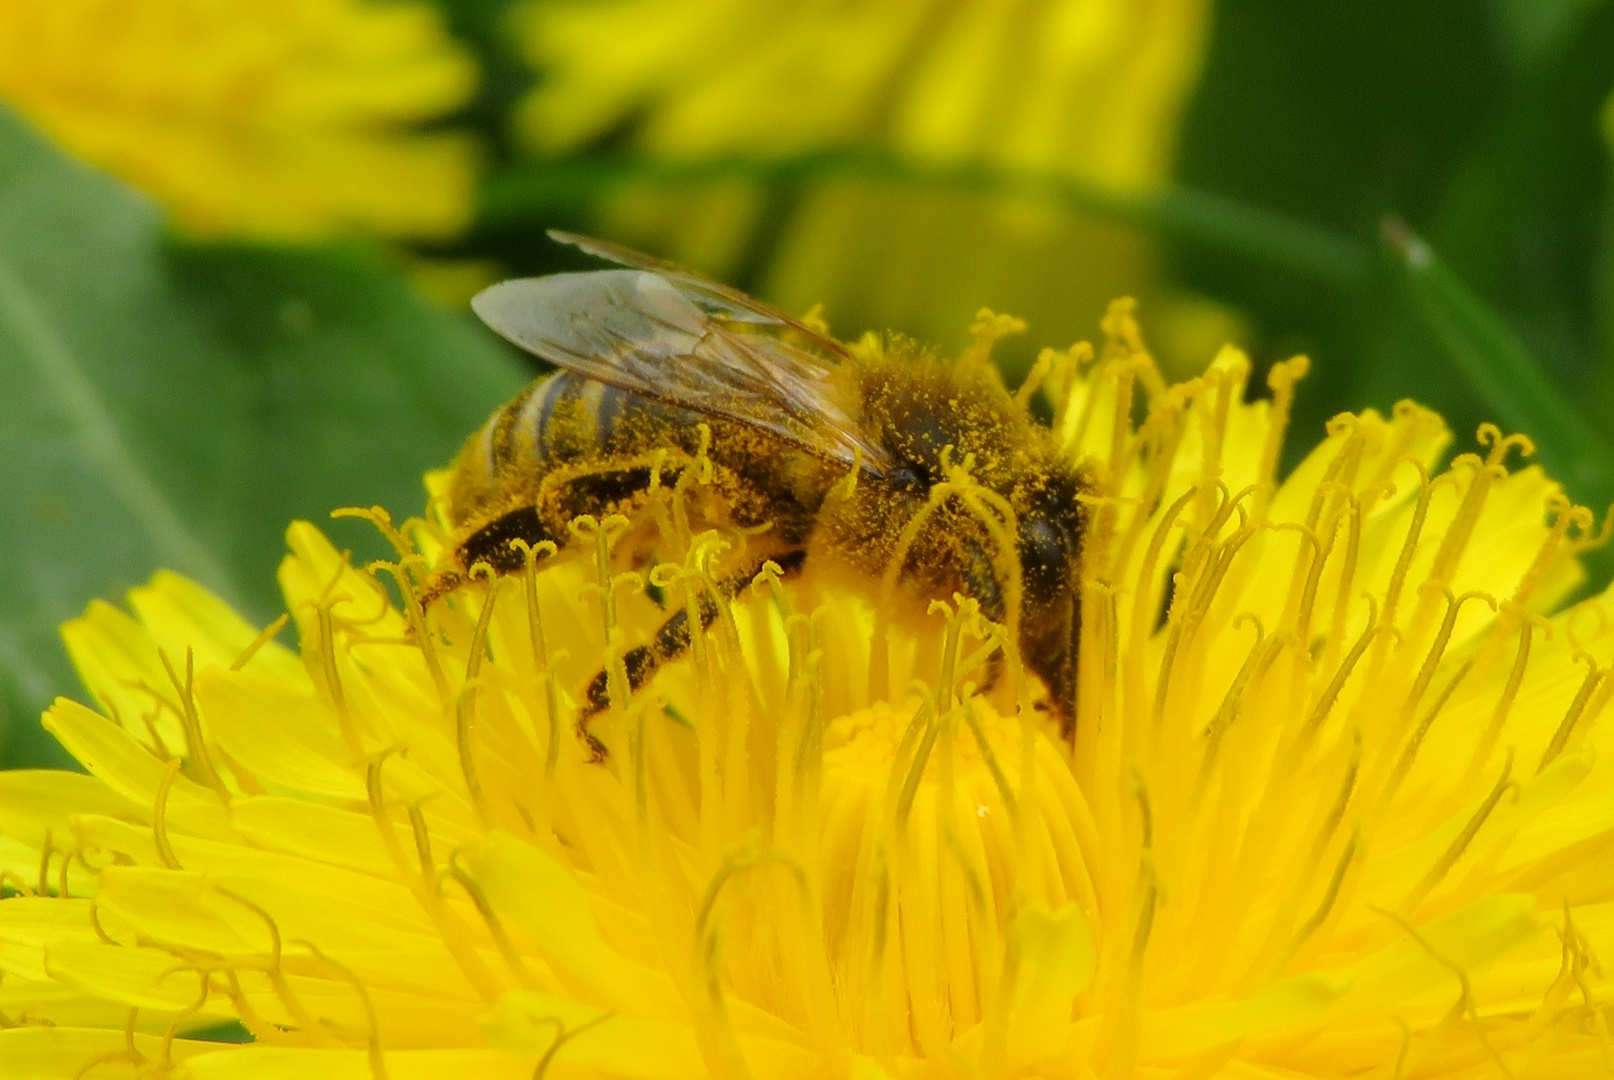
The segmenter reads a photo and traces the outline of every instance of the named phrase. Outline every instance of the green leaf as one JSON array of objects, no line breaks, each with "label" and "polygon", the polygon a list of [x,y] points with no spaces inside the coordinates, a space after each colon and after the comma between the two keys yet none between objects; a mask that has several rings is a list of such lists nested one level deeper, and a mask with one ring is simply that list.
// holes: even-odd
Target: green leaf
[{"label": "green leaf", "polygon": [[[1466,0],[1217,0],[1202,69],[1180,123],[1174,158],[1176,182],[1225,196],[1370,245],[1373,229],[1384,214],[1393,213],[1421,226],[1507,81],[1508,65],[1489,6]],[[1341,409],[1384,408],[1396,400],[1381,393],[1383,372],[1369,367],[1387,334],[1384,282],[1374,279],[1358,290],[1318,288],[1318,279],[1289,273],[1285,267],[1186,239],[1171,246],[1176,283],[1239,309],[1252,322],[1247,341],[1261,361],[1304,351],[1316,362],[1297,395],[1285,452],[1290,465]],[[1438,376],[1410,365],[1396,370],[1397,391],[1429,404],[1440,402]]]},{"label": "green leaf", "polygon": [[[1599,241],[1602,209],[1609,185],[1609,167],[1599,121],[1614,80],[1614,3],[1603,1],[1566,8],[1548,46],[1498,94],[1498,105],[1485,120],[1420,231],[1466,284],[1505,318],[1560,386],[1581,387],[1596,382],[1600,313],[1597,302]],[[1614,416],[1607,398],[1595,402],[1603,417]]]},{"label": "green leaf", "polygon": [[1496,0],[1496,6],[1510,46],[1518,62],[1526,65],[1538,59],[1547,52],[1569,31],[1575,20],[1603,0]]},{"label": "green leaf", "polygon": [[1555,385],[1506,321],[1483,302],[1423,241],[1393,219],[1385,224],[1384,234],[1401,267],[1406,288],[1425,324],[1466,380],[1504,428],[1525,433],[1536,442],[1539,460],[1576,500],[1601,509],[1614,500],[1614,447]]},{"label": "green leaf", "polygon": [[[190,246],[169,239],[159,209],[109,178],[64,159],[13,115],[0,111],[0,477],[0,720],[0,762],[12,766],[61,760],[37,727],[38,712],[54,694],[79,692],[55,629],[97,596],[115,598],[162,566],[192,575],[264,623],[281,608],[273,576],[287,522],[300,516],[322,522],[337,505],[383,503],[402,516],[422,507],[421,473],[450,459],[461,440],[524,380],[519,364],[478,327],[425,305],[395,276],[355,253]],[[338,533],[343,543],[369,543],[361,529]]]},{"label": "green leaf", "polygon": [[[1593,301],[1599,322],[1595,361],[1597,365],[1600,403],[1606,416],[1614,411],[1614,191],[1605,192],[1596,230],[1597,251]],[[1614,96],[1611,97],[1604,114],[1604,131],[1610,155],[1610,169],[1614,172]]]}]

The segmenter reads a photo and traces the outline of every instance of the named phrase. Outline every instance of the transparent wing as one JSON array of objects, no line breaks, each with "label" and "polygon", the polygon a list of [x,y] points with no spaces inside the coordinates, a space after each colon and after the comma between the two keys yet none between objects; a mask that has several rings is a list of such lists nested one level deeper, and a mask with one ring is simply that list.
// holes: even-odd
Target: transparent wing
[{"label": "transparent wing", "polygon": [[507,281],[486,289],[472,300],[473,311],[489,326],[512,343],[574,373],[660,401],[756,427],[819,456],[849,464],[859,460],[865,470],[879,475],[888,463],[884,451],[857,432],[839,399],[832,363],[753,327],[794,325],[737,293],[742,306],[717,291],[711,294],[650,270],[604,270]]},{"label": "transparent wing", "polygon": [[729,321],[788,328],[808,341],[814,348],[840,360],[849,355],[841,343],[808,327],[799,321],[740,291],[687,270],[673,263],[642,254],[615,243],[556,230],[548,230],[550,238],[577,248],[590,255],[631,268],[654,273],[665,279],[687,298],[708,313]]}]

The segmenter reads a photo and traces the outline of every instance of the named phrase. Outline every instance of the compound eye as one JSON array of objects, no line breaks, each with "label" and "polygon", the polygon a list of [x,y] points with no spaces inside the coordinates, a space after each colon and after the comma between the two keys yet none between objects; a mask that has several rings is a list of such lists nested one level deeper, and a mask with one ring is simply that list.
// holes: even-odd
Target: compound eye
[{"label": "compound eye", "polygon": [[1028,578],[1035,580],[1049,579],[1054,580],[1065,571],[1067,559],[1067,548],[1062,530],[1051,522],[1039,519],[1032,519],[1023,523],[1020,536],[1022,566]]},{"label": "compound eye", "polygon": [[908,492],[922,492],[928,490],[930,485],[927,477],[917,466],[906,464],[900,464],[887,471],[887,478],[892,487],[899,491]]}]

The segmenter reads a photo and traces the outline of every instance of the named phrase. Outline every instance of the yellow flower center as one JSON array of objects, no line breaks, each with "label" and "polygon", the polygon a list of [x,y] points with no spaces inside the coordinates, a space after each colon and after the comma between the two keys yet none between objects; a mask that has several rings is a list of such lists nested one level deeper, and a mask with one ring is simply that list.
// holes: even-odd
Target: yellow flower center
[{"label": "yellow flower center", "polygon": [[[977,1026],[1000,1001],[1005,977],[1002,928],[1031,903],[1040,912],[1059,911],[1081,948],[1090,948],[1083,910],[1095,910],[1096,899],[1078,838],[1092,836],[1093,820],[1053,744],[975,698],[944,725],[926,725],[927,704],[897,710],[882,702],[830,723],[826,740],[819,840],[828,949],[862,1011],[851,1010],[856,1043],[866,1051],[889,1050],[914,1038],[930,1053],[942,1054],[956,1032]],[[1029,772],[1041,775],[1042,789],[1024,783]]]},{"label": "yellow flower center", "polygon": [[[171,575],[130,595],[137,619],[99,604],[64,633],[104,716],[62,700],[46,722],[91,773],[0,775],[0,1073],[69,1076],[88,1068],[224,1076],[970,1077],[1141,1078],[1592,1076],[1603,1068],[1609,1018],[1599,958],[1614,955],[1614,747],[1601,715],[1614,692],[1614,626],[1605,597],[1545,617],[1575,586],[1593,522],[1536,469],[1507,470],[1520,442],[1483,430],[1484,452],[1432,470],[1446,438],[1438,419],[1413,407],[1335,420],[1325,441],[1280,485],[1273,476],[1296,365],[1276,370],[1271,402],[1245,402],[1246,361],[1230,352],[1194,383],[1165,386],[1118,308],[1107,349],[1043,357],[1062,440],[1097,476],[1085,549],[1077,724],[1066,740],[995,626],[958,599],[917,618],[884,617],[869,590],[759,577],[638,694],[624,694],[624,656],[715,579],[711,544],[644,580],[611,560],[612,522],[579,522],[579,544],[502,581],[470,583],[423,613],[414,588],[446,538],[429,522],[392,531],[399,559],[367,574],[309,525],[294,525],[281,578],[302,639],[299,655]],[[588,727],[609,755],[591,762],[574,696],[603,665],[618,690]],[[247,1029],[255,1044],[234,1047],[196,1037],[226,1021]]]}]

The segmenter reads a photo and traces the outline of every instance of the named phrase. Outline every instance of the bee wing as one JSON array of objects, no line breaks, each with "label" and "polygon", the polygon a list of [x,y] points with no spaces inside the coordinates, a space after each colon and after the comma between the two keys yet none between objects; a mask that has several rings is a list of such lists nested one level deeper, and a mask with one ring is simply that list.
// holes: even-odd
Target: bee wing
[{"label": "bee wing", "polygon": [[505,281],[475,296],[471,307],[486,324],[514,344],[576,374],[676,406],[753,426],[820,456],[880,473],[888,463],[885,451],[859,434],[836,396],[832,364],[806,350],[766,334],[731,328],[732,323],[756,324],[760,318],[738,319],[725,306],[714,311],[658,271],[608,270]]},{"label": "bee wing", "polygon": [[674,263],[643,254],[615,243],[557,230],[548,230],[551,239],[576,247],[587,254],[631,268],[654,273],[667,280],[701,309],[730,321],[788,328],[809,341],[816,348],[841,360],[849,354],[841,343],[808,327],[796,319],[736,289],[687,270]]}]

